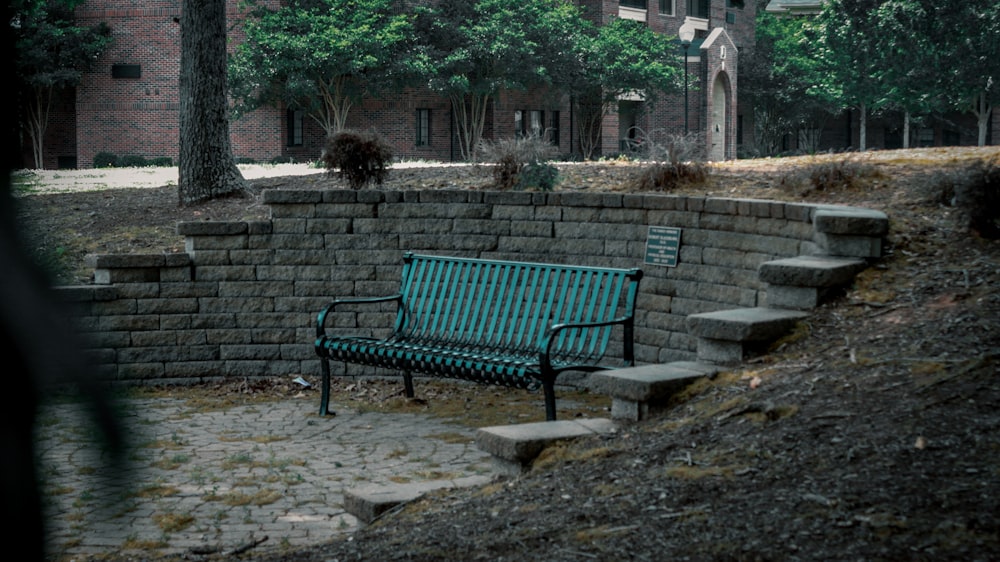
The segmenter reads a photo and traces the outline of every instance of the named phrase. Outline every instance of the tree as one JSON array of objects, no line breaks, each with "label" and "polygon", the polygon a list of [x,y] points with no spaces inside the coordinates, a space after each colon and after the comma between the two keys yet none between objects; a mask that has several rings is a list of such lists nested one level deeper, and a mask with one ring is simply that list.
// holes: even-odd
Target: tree
[{"label": "tree", "polygon": [[769,156],[778,154],[782,148],[781,138],[803,129],[819,130],[829,113],[831,94],[822,88],[819,48],[819,35],[815,20],[811,18],[778,16],[767,12],[762,7],[757,11],[756,32],[756,43],[745,55],[741,54],[739,69],[740,96],[753,111],[753,153]]},{"label": "tree", "polygon": [[398,0],[293,0],[278,9],[260,7],[254,10],[245,25],[246,41],[239,46],[230,65],[233,92],[243,110],[279,104],[302,109],[324,129],[328,137],[344,129],[349,111],[362,97],[405,84],[424,71],[425,59],[413,43],[412,16],[400,13]]},{"label": "tree", "polygon": [[817,85],[833,104],[841,108],[856,108],[859,113],[859,151],[867,150],[867,118],[870,111],[885,103],[886,86],[878,80],[880,59],[877,55],[877,21],[875,15],[879,2],[875,0],[827,0],[818,18],[823,35],[820,59],[824,71]]},{"label": "tree", "polygon": [[104,22],[89,28],[76,25],[73,18],[74,9],[83,0],[25,0],[12,3],[13,17],[10,23],[16,44],[16,70],[23,90],[21,94],[22,124],[30,140],[36,168],[43,168],[44,138],[53,101],[60,93],[70,90],[79,84],[83,72],[89,69],[112,40],[110,29]]},{"label": "tree", "polygon": [[580,145],[585,159],[590,159],[600,139],[602,122],[623,95],[639,91],[646,102],[654,105],[661,93],[681,91],[683,71],[678,46],[672,37],[654,32],[644,25],[628,19],[617,18],[604,25],[596,26],[587,21],[576,45],[578,69],[569,85],[576,98],[579,114]]},{"label": "tree", "polygon": [[180,119],[180,139],[178,187],[180,204],[184,205],[244,191],[246,183],[232,156],[229,129],[229,105],[227,96],[226,63],[226,0],[183,0],[181,22]]},{"label": "tree", "polygon": [[521,0],[517,2],[506,0],[442,0],[440,4],[423,12],[418,24],[418,30],[435,66],[430,72],[429,81],[431,88],[450,99],[457,126],[457,133],[461,154],[464,159],[472,160],[483,136],[489,106],[501,90],[525,91],[554,84],[569,73],[574,57],[573,43],[582,21],[578,7],[566,0]]},{"label": "tree", "polygon": [[935,69],[947,97],[956,108],[970,110],[976,115],[978,124],[978,146],[985,145],[990,118],[999,98],[1000,77],[1000,4],[992,0],[969,0],[961,2],[944,3],[936,9],[937,34],[942,45],[942,60],[949,61]]},{"label": "tree", "polygon": [[934,34],[934,3],[927,0],[886,0],[877,10],[875,16],[875,53],[878,58],[878,82],[884,85],[886,105],[900,109],[904,113],[903,136],[903,148],[909,148],[911,118],[943,108],[942,92],[937,87],[936,75],[942,63],[940,45]]}]

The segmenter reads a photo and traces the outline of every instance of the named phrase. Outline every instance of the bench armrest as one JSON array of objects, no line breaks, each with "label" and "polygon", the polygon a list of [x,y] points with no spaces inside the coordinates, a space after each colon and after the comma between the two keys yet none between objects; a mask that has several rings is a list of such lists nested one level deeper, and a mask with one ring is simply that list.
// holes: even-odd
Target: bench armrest
[{"label": "bench armrest", "polygon": [[[565,331],[575,329],[581,330],[618,325],[624,325],[627,332],[631,332],[635,318],[631,316],[623,316],[605,321],[564,323],[552,325],[546,332],[542,339],[540,349],[540,365],[543,372],[551,372],[552,368],[551,359],[553,348],[558,340],[558,336]],[[625,338],[625,358],[626,364],[631,364],[633,352],[631,348],[631,335],[627,334]]]},{"label": "bench armrest", "polygon": [[346,304],[372,304],[396,301],[402,303],[402,294],[396,294],[394,295],[375,297],[356,297],[338,298],[327,305],[321,310],[317,316],[316,336],[319,338],[325,336],[325,324],[328,316],[336,307]]}]

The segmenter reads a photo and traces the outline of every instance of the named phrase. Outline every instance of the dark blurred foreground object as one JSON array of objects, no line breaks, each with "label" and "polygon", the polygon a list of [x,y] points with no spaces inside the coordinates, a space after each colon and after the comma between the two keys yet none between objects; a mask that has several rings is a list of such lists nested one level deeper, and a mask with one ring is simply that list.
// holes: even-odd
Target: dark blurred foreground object
[{"label": "dark blurred foreground object", "polygon": [[[86,397],[95,415],[95,423],[113,452],[121,452],[121,434],[106,396],[94,381],[81,347],[54,297],[48,279],[31,260],[19,242],[11,179],[14,157],[19,153],[16,111],[1,112],[4,151],[0,155],[3,162],[0,172],[0,358],[5,364],[3,403],[0,407],[0,508],[3,516],[0,520],[0,542],[17,554],[17,560],[40,561],[45,558],[45,525],[38,479],[34,441],[35,420],[39,404],[46,392],[62,387],[74,387]],[[15,50],[9,23],[14,21],[14,6],[8,3],[4,7],[1,58],[5,67],[4,76],[15,76],[14,62]],[[9,108],[19,107],[17,103],[10,103]]]}]

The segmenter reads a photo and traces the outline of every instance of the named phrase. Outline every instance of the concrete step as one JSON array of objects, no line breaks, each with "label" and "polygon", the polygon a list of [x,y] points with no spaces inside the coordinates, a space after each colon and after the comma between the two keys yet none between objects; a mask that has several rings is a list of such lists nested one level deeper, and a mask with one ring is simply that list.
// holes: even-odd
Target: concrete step
[{"label": "concrete step", "polygon": [[471,487],[485,485],[492,481],[492,475],[466,477],[454,480],[440,480],[419,482],[379,485],[373,484],[344,490],[344,509],[363,523],[367,524],[373,522],[386,512],[404,504],[414,501],[431,492],[443,489],[448,489],[460,487]]},{"label": "concrete step", "polygon": [[815,211],[813,218],[814,230],[814,240],[826,255],[868,258],[881,258],[883,239],[889,228],[888,215],[879,211],[850,207],[828,206]]},{"label": "concrete step", "polygon": [[714,376],[719,370],[718,366],[696,362],[672,362],[672,363],[648,365],[596,372],[591,374],[588,385],[592,392],[611,396],[612,400],[611,418],[632,421],[641,421],[666,404],[669,398],[693,382],[701,378]]},{"label": "concrete step", "polygon": [[479,428],[474,441],[480,449],[492,455],[493,467],[499,473],[511,476],[519,475],[529,469],[531,464],[543,449],[555,442],[600,434],[614,433],[618,428],[612,420],[599,418],[595,419],[562,420]]},{"label": "concrete step", "polygon": [[688,333],[697,338],[697,356],[699,361],[725,365],[738,364],[750,353],[790,332],[800,320],[809,316],[805,312],[773,308],[749,308],[731,309],[691,315],[686,318]]},{"label": "concrete step", "polygon": [[797,309],[814,309],[832,289],[849,285],[857,274],[868,266],[864,259],[823,256],[799,256],[762,263],[758,270],[758,276],[761,281],[768,284],[767,293],[767,303],[769,307]]}]

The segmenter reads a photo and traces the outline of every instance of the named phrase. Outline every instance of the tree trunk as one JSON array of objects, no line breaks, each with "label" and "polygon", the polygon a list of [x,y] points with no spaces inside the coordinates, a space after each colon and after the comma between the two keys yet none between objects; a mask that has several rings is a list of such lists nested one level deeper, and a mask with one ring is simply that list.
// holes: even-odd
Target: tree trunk
[{"label": "tree trunk", "polygon": [[243,191],[247,186],[232,156],[229,131],[229,108],[227,95],[226,4],[225,0],[183,0],[181,30],[180,111],[180,141],[178,191],[180,205],[186,205]]},{"label": "tree trunk", "polygon": [[993,109],[988,100],[986,92],[981,92],[977,98],[977,104],[975,113],[977,117],[978,125],[978,130],[977,145],[981,147],[985,145],[990,117]]},{"label": "tree trunk", "polygon": [[859,151],[864,152],[867,148],[866,144],[867,128],[867,106],[863,102],[859,107],[860,116],[859,117]]},{"label": "tree trunk", "polygon": [[910,148],[910,124],[911,122],[910,113],[908,110],[904,112],[904,124],[903,131],[902,148],[906,149]]}]

